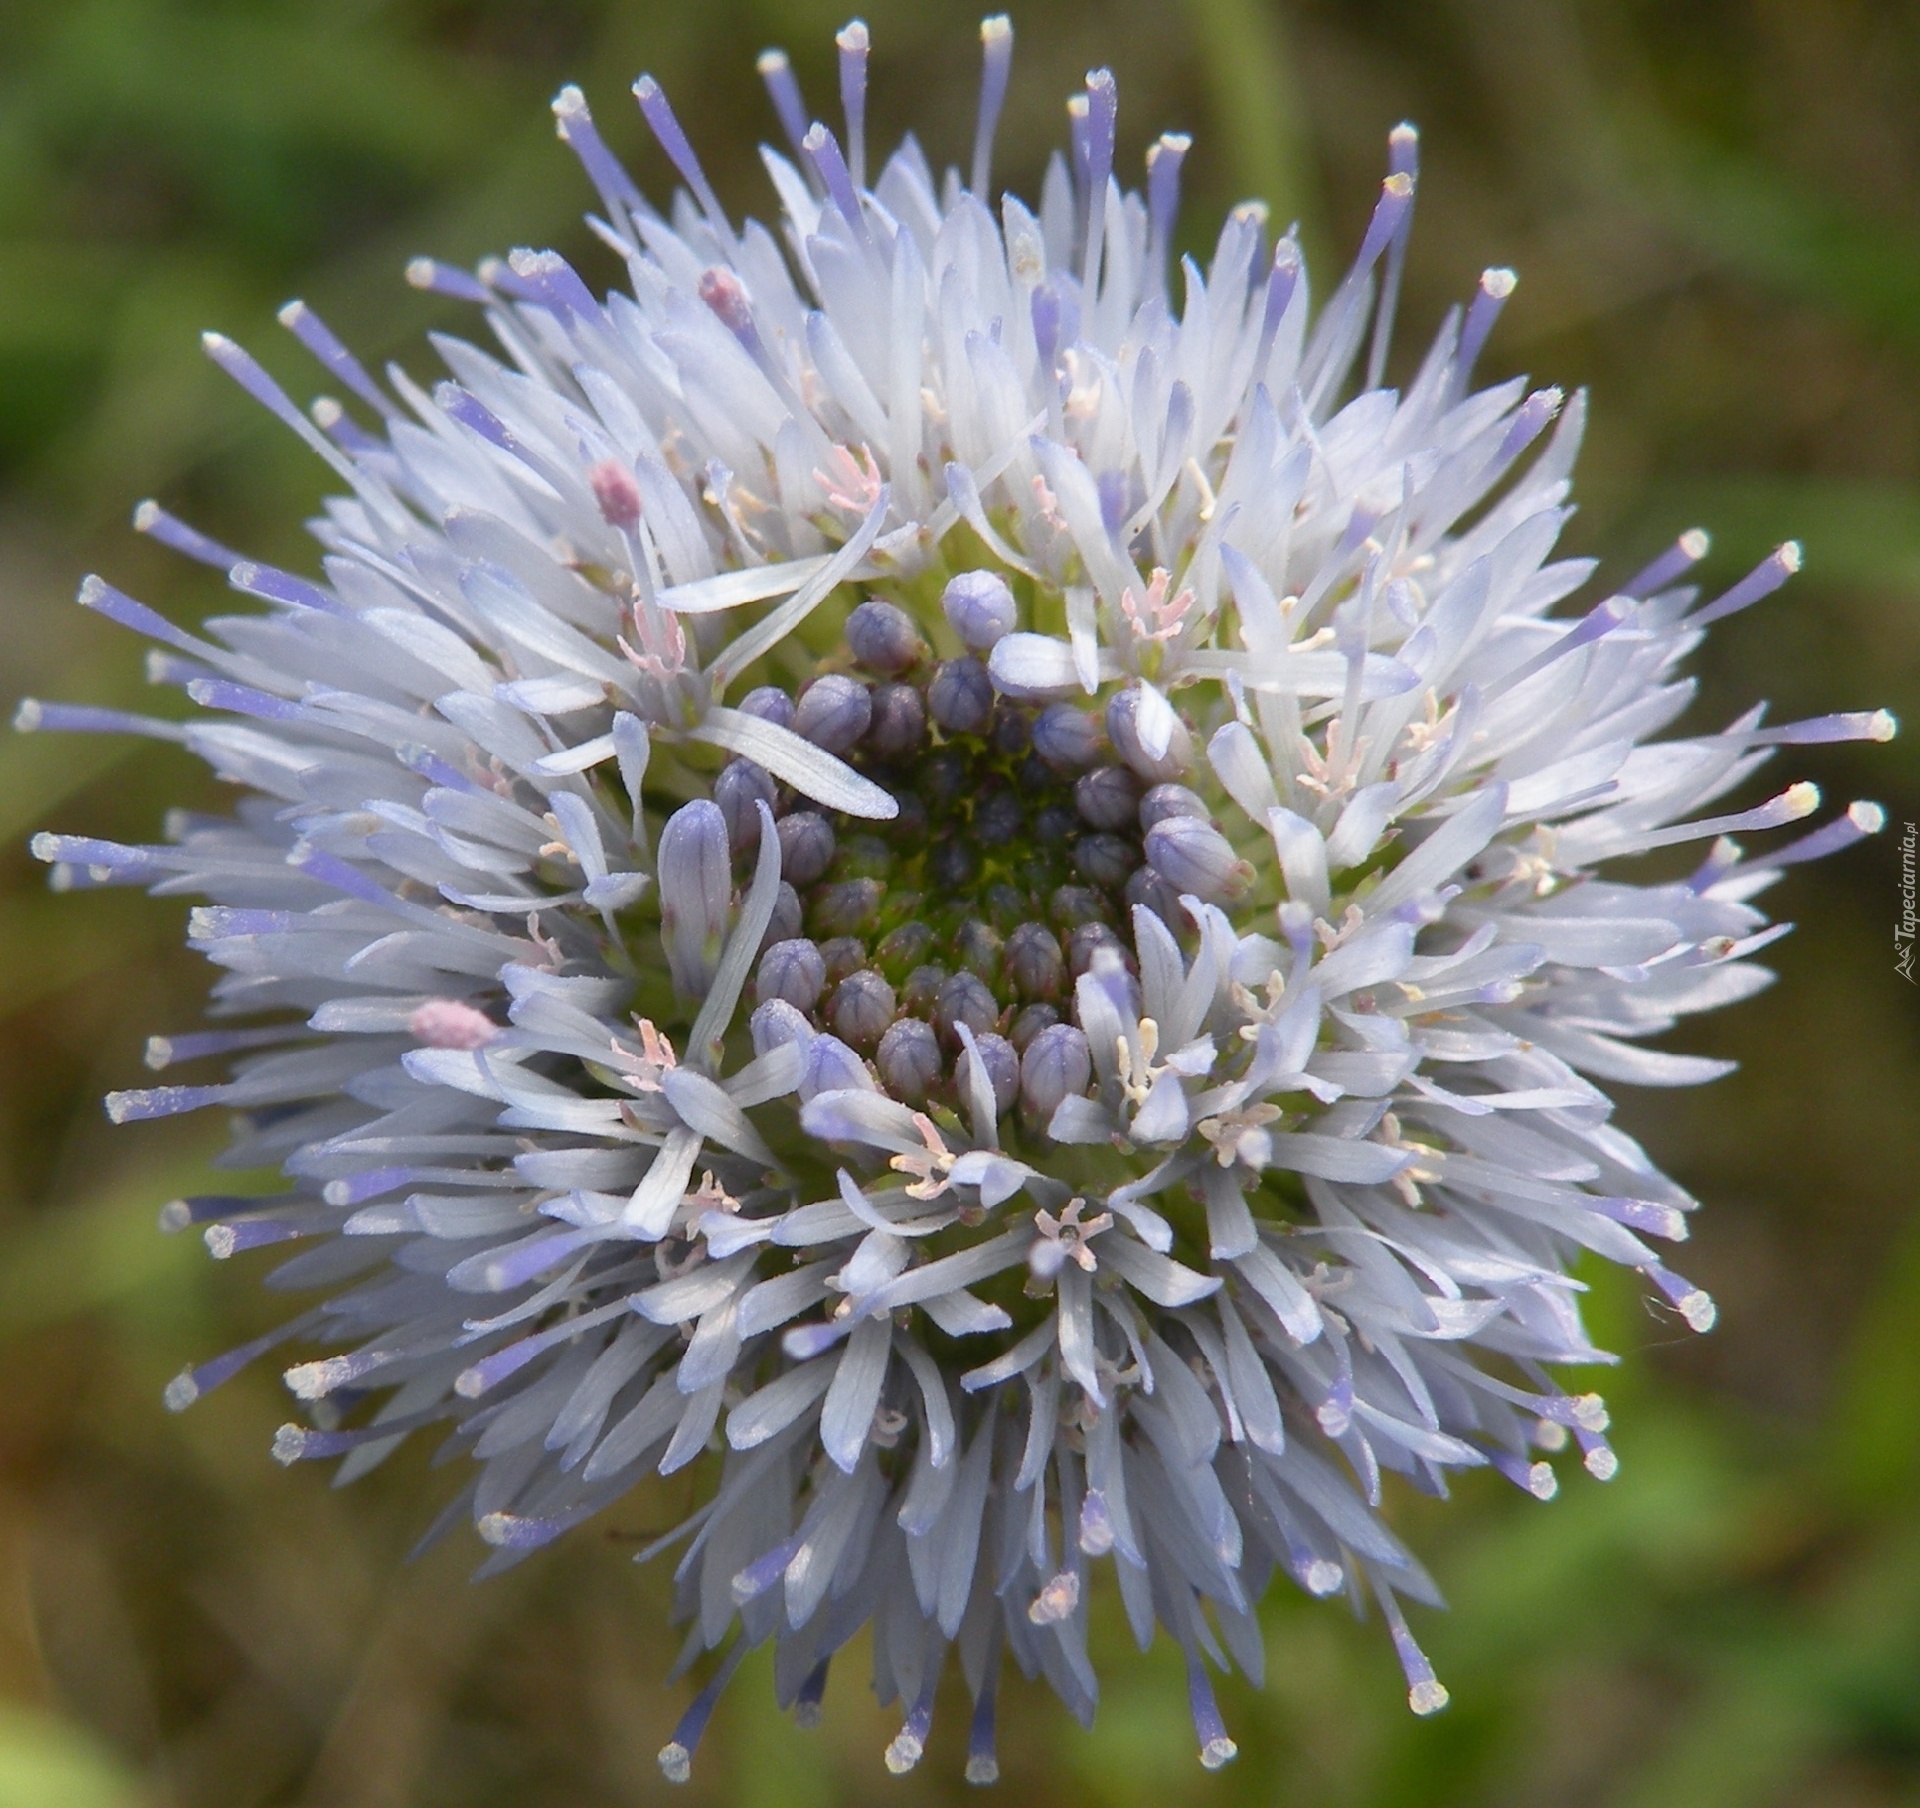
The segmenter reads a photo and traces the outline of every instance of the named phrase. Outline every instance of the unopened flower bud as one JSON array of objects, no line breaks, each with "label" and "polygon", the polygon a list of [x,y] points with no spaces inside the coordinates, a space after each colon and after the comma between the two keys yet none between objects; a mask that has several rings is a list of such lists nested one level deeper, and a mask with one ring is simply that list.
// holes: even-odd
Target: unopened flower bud
[{"label": "unopened flower bud", "polygon": [[826,939],[820,945],[828,986],[836,986],[843,980],[869,964],[865,945],[856,937],[844,935]]},{"label": "unopened flower bud", "polygon": [[956,1066],[956,1086],[963,1100],[969,1097],[973,1065],[976,1054],[992,1091],[997,1113],[1004,1113],[1013,1105],[1019,1089],[1021,1062],[1011,1043],[997,1033],[975,1035],[972,1050],[963,1049]]},{"label": "unopened flower bud", "polygon": [[1124,837],[1107,832],[1080,836],[1073,845],[1072,856],[1075,869],[1092,884],[1107,888],[1119,887],[1139,864],[1140,857],[1133,843]]},{"label": "unopened flower bud", "polygon": [[1190,732],[1168,705],[1161,725],[1167,738],[1161,750],[1153,751],[1151,729],[1156,704],[1137,686],[1116,693],[1106,708],[1106,725],[1109,737],[1125,764],[1140,777],[1152,784],[1176,780],[1194,766],[1194,748]]},{"label": "unopened flower bud", "polygon": [[1189,927],[1180,901],[1179,891],[1150,866],[1143,865],[1135,869],[1126,882],[1123,895],[1129,910],[1137,906],[1146,908],[1179,933]]},{"label": "unopened flower bud", "polygon": [[1029,1044],[1020,1063],[1019,1097],[1024,1114],[1033,1125],[1043,1128],[1064,1098],[1085,1094],[1092,1077],[1091,1055],[1085,1034],[1069,1024],[1057,1023],[1040,1031]]},{"label": "unopened flower bud", "polygon": [[730,847],[735,854],[747,852],[757,846],[760,832],[760,816],[755,804],[763,801],[771,814],[775,801],[775,786],[763,767],[750,760],[734,759],[716,777],[713,784],[713,798],[726,821]]},{"label": "unopened flower bud", "polygon": [[815,1034],[806,1045],[806,1063],[797,1089],[803,1104],[822,1092],[842,1090],[873,1090],[872,1078],[857,1053],[843,1041],[830,1034]]},{"label": "unopened flower bud", "polygon": [[871,717],[865,744],[881,759],[895,761],[910,759],[922,749],[926,737],[927,719],[924,701],[919,691],[909,683],[888,683],[877,687],[871,694]]},{"label": "unopened flower bud", "polygon": [[998,1009],[989,987],[976,975],[964,970],[951,975],[940,985],[934,1008],[934,1023],[949,1046],[958,1047],[957,1026],[963,1023],[977,1035],[985,1034],[997,1025]]},{"label": "unopened flower bud", "polygon": [[1027,1049],[1043,1031],[1062,1021],[1061,1013],[1053,1005],[1042,1002],[1025,1006],[1015,1018],[1008,1032],[1008,1039],[1023,1057]]},{"label": "unopened flower bud", "polygon": [[953,951],[959,965],[976,974],[991,986],[999,979],[1004,955],[1004,943],[998,933],[984,921],[973,919],[961,925],[954,938]]},{"label": "unopened flower bud", "polygon": [[802,1013],[813,1011],[827,984],[825,964],[818,946],[811,939],[784,939],[768,948],[761,956],[756,974],[756,999],[762,1003],[775,998],[783,999]]},{"label": "unopened flower bud", "polygon": [[829,674],[813,682],[796,703],[792,726],[795,733],[836,756],[848,752],[867,732],[871,719],[871,700],[864,684],[840,674]]},{"label": "unopened flower bud", "polygon": [[989,738],[995,750],[1010,759],[1025,754],[1031,745],[1033,719],[1023,706],[1003,697],[996,704],[990,727]]},{"label": "unopened flower bud", "polygon": [[923,962],[934,943],[934,933],[928,925],[918,920],[911,920],[897,926],[881,939],[874,953],[875,964],[891,981],[898,983]]},{"label": "unopened flower bud", "polygon": [[1143,832],[1149,830],[1159,822],[1173,816],[1186,816],[1202,821],[1211,821],[1211,814],[1203,800],[1188,787],[1173,782],[1154,785],[1141,800],[1138,811],[1139,827]]},{"label": "unopened flower bud", "polygon": [[1132,774],[1119,766],[1103,766],[1083,775],[1074,785],[1074,801],[1080,817],[1094,829],[1115,832],[1132,827],[1137,819],[1140,802],[1140,787]]},{"label": "unopened flower bud", "polygon": [[1005,951],[1006,974],[1022,997],[1032,1000],[1057,1000],[1064,991],[1067,977],[1065,960],[1057,936],[1045,924],[1029,921],[1017,927],[1008,938]]},{"label": "unopened flower bud", "polygon": [[931,1025],[917,1018],[904,1016],[893,1023],[881,1038],[875,1059],[883,1084],[893,1097],[908,1105],[921,1105],[940,1080],[944,1066],[937,1037]]},{"label": "unopened flower bud", "polygon": [[789,1043],[798,1042],[804,1045],[815,1033],[804,1015],[785,999],[773,998],[758,1005],[749,1018],[749,1029],[756,1055],[763,1056]]},{"label": "unopened flower bud", "polygon": [[1098,717],[1069,703],[1055,702],[1042,710],[1032,728],[1032,743],[1035,750],[1048,765],[1063,773],[1082,771],[1094,764],[1105,745],[1105,735]]},{"label": "unopened flower bud", "polygon": [[803,909],[797,893],[792,885],[783,880],[777,886],[773,910],[758,953],[778,942],[798,937],[803,927]]},{"label": "unopened flower bud", "polygon": [[743,697],[738,706],[742,713],[770,722],[779,727],[787,728],[792,726],[795,714],[795,704],[790,694],[780,687],[769,685],[755,688]]},{"label": "unopened flower bud", "polygon": [[861,603],[850,613],[845,626],[846,643],[856,661],[871,670],[892,678],[908,670],[927,653],[926,646],[910,616],[893,603],[871,599]]},{"label": "unopened flower bud", "polygon": [[1106,904],[1100,893],[1082,885],[1062,885],[1050,894],[1048,903],[1049,915],[1058,928],[1069,931],[1084,924],[1104,922],[1108,914]]},{"label": "unopened flower bud", "polygon": [[946,968],[938,964],[927,963],[916,966],[909,972],[901,991],[902,1008],[918,1017],[932,1019],[936,1012],[939,991],[949,976]]},{"label": "unopened flower bud", "polygon": [[657,859],[657,877],[662,917],[661,937],[676,992],[686,998],[699,998],[708,989],[718,966],[727,928],[731,893],[731,855],[725,819],[719,807],[710,801],[696,800],[673,812],[661,834]]},{"label": "unopened flower bud", "polygon": [[1081,923],[1070,932],[1067,944],[1067,956],[1070,975],[1076,980],[1091,968],[1096,953],[1102,949],[1111,949],[1124,958],[1124,947],[1112,927],[1103,921]]},{"label": "unopened flower bud", "polygon": [[1207,902],[1225,902],[1241,894],[1252,878],[1252,869],[1236,855],[1229,841],[1208,823],[1185,815],[1164,819],[1147,832],[1144,845],[1148,862],[1177,892],[1194,894]]},{"label": "unopened flower bud", "polygon": [[981,861],[978,849],[968,840],[949,838],[938,843],[929,853],[928,874],[938,886],[956,892],[973,885],[980,873]]},{"label": "unopened flower bud", "polygon": [[950,734],[976,733],[984,729],[991,718],[995,695],[992,681],[985,667],[976,658],[966,657],[944,661],[936,671],[927,691],[928,711],[942,730]]},{"label": "unopened flower bud", "polygon": [[943,611],[955,632],[972,653],[986,653],[1013,628],[1016,618],[1015,600],[1007,584],[996,574],[982,569],[960,573],[947,583],[942,598]]},{"label": "unopened flower bud", "polygon": [[836,840],[832,828],[824,817],[813,811],[797,811],[780,819],[776,826],[781,848],[782,876],[797,888],[810,886],[823,877],[831,864],[836,850]]},{"label": "unopened flower bud", "polygon": [[874,1049],[894,1020],[896,1006],[894,990],[881,974],[871,969],[861,969],[840,982],[830,1002],[828,1016],[834,1032],[856,1049]]},{"label": "unopened flower bud", "polygon": [[1025,824],[1026,812],[1017,794],[1009,790],[995,790],[980,800],[975,807],[973,826],[976,837],[987,847],[1003,847],[1011,844],[1019,835]]},{"label": "unopened flower bud", "polygon": [[825,886],[814,893],[809,906],[810,926],[816,935],[828,937],[850,937],[868,928],[877,914],[885,889],[883,883],[870,878],[860,878]]}]

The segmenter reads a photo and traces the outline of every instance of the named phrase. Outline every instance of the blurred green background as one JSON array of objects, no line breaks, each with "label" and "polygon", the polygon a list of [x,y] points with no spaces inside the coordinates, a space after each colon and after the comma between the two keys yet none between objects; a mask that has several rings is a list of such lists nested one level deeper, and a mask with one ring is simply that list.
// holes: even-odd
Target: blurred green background
[{"label": "blurred green background", "polygon": [[[1412,1719],[1383,1633],[1282,1594],[1272,1601],[1270,1682],[1226,1691],[1241,1761],[1212,1778],[1195,1766],[1177,1666],[1163,1648],[1141,1660],[1106,1606],[1107,1700],[1091,1737],[1039,1695],[1015,1693],[1003,1748],[1005,1802],[1352,1806],[1920,1803],[1920,1238],[1910,1206],[1920,1162],[1920,1000],[1892,971],[1899,824],[1920,812],[1920,751],[1913,743],[1813,750],[1789,773],[1889,805],[1892,833],[1782,885],[1770,902],[1806,926],[1777,951],[1778,987],[1684,1041],[1744,1066],[1698,1094],[1631,1097],[1624,1118],[1709,1206],[1683,1266],[1721,1301],[1720,1329],[1697,1341],[1603,1278],[1593,1308],[1625,1370],[1596,1378],[1616,1407],[1622,1474],[1542,1506],[1481,1475],[1450,1504],[1392,1501],[1454,1604],[1421,1626],[1455,1701],[1432,1723]],[[1114,66],[1128,163],[1163,126],[1194,131],[1187,227],[1199,246],[1226,204],[1257,193],[1300,222],[1324,286],[1366,217],[1394,122],[1420,122],[1426,159],[1396,369],[1486,263],[1523,272],[1486,364],[1597,392],[1572,539],[1620,576],[1696,520],[1717,534],[1709,577],[1728,581],[1786,533],[1805,541],[1806,575],[1713,636],[1699,719],[1719,722],[1762,693],[1785,715],[1920,704],[1920,15],[1888,0],[1283,0],[1059,0],[1026,6],[997,175],[1030,193],[1084,69]],[[179,947],[184,906],[118,893],[51,899],[24,846],[39,826],[142,839],[170,802],[215,800],[186,758],[131,742],[0,741],[0,1808],[629,1804],[667,1797],[652,1758],[678,1711],[661,1574],[633,1570],[621,1514],[490,1585],[470,1587],[471,1543],[402,1563],[452,1479],[405,1459],[345,1494],[266,1458],[286,1404],[270,1366],[174,1419],[158,1403],[168,1375],[272,1322],[253,1280],[154,1230],[156,1206],[201,1177],[218,1125],[106,1127],[97,1095],[138,1081],[143,1037],[192,1025],[206,976]],[[147,707],[136,645],[69,601],[91,567],[185,621],[225,603],[212,575],[162,556],[126,528],[131,503],[149,493],[233,545],[299,565],[321,472],[199,357],[201,327],[238,335],[308,393],[313,379],[270,311],[300,293],[363,350],[430,372],[422,330],[457,318],[399,281],[404,258],[556,244],[611,281],[577,219],[588,189],[551,133],[546,100],[573,78],[656,196],[667,177],[625,94],[642,67],[667,83],[731,206],[767,209],[751,146],[771,129],[752,53],[783,42],[822,107],[839,9],[794,0],[4,0],[0,18],[0,691]],[[957,1710],[912,1778],[888,1778],[879,1755],[892,1730],[846,1662],[820,1733],[793,1732],[750,1665],[702,1752],[690,1799],[750,1807],[961,1798]],[[965,152],[973,102],[975,13],[949,0],[874,5],[874,115],[886,141],[911,122],[939,163]]]}]

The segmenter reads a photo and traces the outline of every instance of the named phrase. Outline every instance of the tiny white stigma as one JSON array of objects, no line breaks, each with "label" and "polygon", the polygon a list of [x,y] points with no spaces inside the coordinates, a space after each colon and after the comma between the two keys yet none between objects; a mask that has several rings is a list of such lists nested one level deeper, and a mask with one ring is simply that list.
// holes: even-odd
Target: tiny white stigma
[{"label": "tiny white stigma", "polygon": [[1237,1745],[1233,1740],[1223,1735],[1209,1740],[1202,1748],[1199,1756],[1202,1767],[1208,1771],[1218,1770],[1237,1757]]},{"label": "tiny white stigma", "polygon": [[1717,1318],[1717,1309],[1711,1297],[1703,1290],[1695,1289],[1677,1302],[1677,1307],[1690,1329],[1699,1334],[1705,1334],[1713,1328]]},{"label": "tiny white stigma", "polygon": [[1437,1680],[1429,1678],[1416,1683],[1410,1688],[1408,1697],[1410,1709],[1418,1716],[1429,1716],[1443,1709],[1450,1699],[1448,1690]]}]

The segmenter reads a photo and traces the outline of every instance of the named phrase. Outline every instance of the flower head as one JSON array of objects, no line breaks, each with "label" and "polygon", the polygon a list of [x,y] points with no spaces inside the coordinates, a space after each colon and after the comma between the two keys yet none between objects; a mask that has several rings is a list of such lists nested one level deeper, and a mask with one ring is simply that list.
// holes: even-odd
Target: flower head
[{"label": "flower head", "polygon": [[[305,439],[346,486],[320,522],[323,580],[247,562],[146,503],[135,522],[263,605],[191,635],[92,577],[80,600],[161,644],[153,669],[207,712],[188,724],[29,702],[20,726],[139,732],[184,743],[244,793],[231,819],[187,818],[164,845],[39,837],[60,885],[144,884],[202,895],[189,935],[218,967],[215,1033],[156,1040],[157,1064],[233,1055],[231,1078],[114,1094],[116,1122],[220,1104],[239,1114],[235,1161],[284,1167],[285,1197],[176,1201],[167,1224],[203,1223],[214,1253],[309,1238],[275,1279],[325,1296],[281,1331],[185,1373],[168,1392],[177,1407],[294,1337],[328,1351],[286,1372],[321,1420],[283,1428],[274,1451],[365,1472],[415,1429],[450,1424],[477,1461],[470,1514],[501,1569],[606,1507],[650,1474],[704,1470],[676,1579],[695,1650],[724,1653],[661,1758],[678,1779],[742,1654],[772,1640],[781,1700],[811,1718],[833,1654],[872,1618],[878,1692],[905,1714],[888,1766],[917,1762],[949,1657],[976,1696],[967,1775],[988,1780],[1003,1654],[1092,1716],[1087,1583],[1110,1560],[1137,1636],[1163,1628],[1185,1651],[1202,1762],[1232,1757],[1204,1660],[1260,1668],[1255,1601],[1270,1575],[1378,1599],[1419,1713],[1446,1700],[1400,1609],[1434,1587],[1375,1514],[1386,1470],[1440,1493],[1451,1470],[1488,1465],[1543,1498],[1570,1434],[1595,1477],[1614,1472],[1600,1400],[1563,1391],[1553,1365],[1594,1360],[1566,1268],[1582,1249],[1633,1268],[1697,1331],[1713,1303],[1660,1259],[1695,1203],[1612,1124],[1606,1083],[1688,1085],[1723,1065],[1648,1046],[1678,1019],[1758,990],[1770,929],[1753,901],[1783,870],[1880,826],[1861,803],[1797,840],[1741,847],[1816,810],[1813,786],[1709,815],[1778,745],[1891,734],[1885,713],[1656,738],[1692,698],[1679,666],[1710,622],[1762,599],[1798,564],[1791,545],[1710,603],[1686,579],[1704,535],[1579,608],[1588,562],[1554,559],[1585,399],[1473,376],[1513,276],[1490,270],[1403,391],[1379,384],[1417,173],[1404,128],[1356,263],[1313,314],[1298,246],[1242,208],[1169,292],[1182,138],[1155,144],[1143,199],[1114,176],[1114,83],[1093,73],[1036,211],[988,186],[1012,32],[991,19],[971,173],[936,179],[911,141],[869,176],[864,26],[840,34],[845,140],[809,117],[784,57],[761,61],[794,157],[769,152],[780,229],[728,217],[658,85],[634,93],[686,188],[661,212],[608,154],[576,89],[554,103],[630,283],[600,298],[553,252],[410,277],[480,307],[500,354],[445,340],[446,381],[381,385],[298,303],[281,317],[360,406],[300,409],[245,351],[210,336],[210,356]],[[1612,863],[1683,843],[1708,849],[1690,875],[1655,879]]]}]

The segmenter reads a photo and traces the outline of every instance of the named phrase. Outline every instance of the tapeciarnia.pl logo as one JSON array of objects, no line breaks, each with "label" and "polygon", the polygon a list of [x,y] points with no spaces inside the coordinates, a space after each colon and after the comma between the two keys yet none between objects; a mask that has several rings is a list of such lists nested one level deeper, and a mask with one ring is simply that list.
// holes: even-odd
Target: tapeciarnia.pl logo
[{"label": "tapeciarnia.pl logo", "polygon": [[1904,823],[1899,849],[1900,871],[1900,915],[1894,930],[1896,971],[1910,983],[1920,984],[1915,972],[1916,950],[1916,844],[1918,838],[1915,822]]}]

